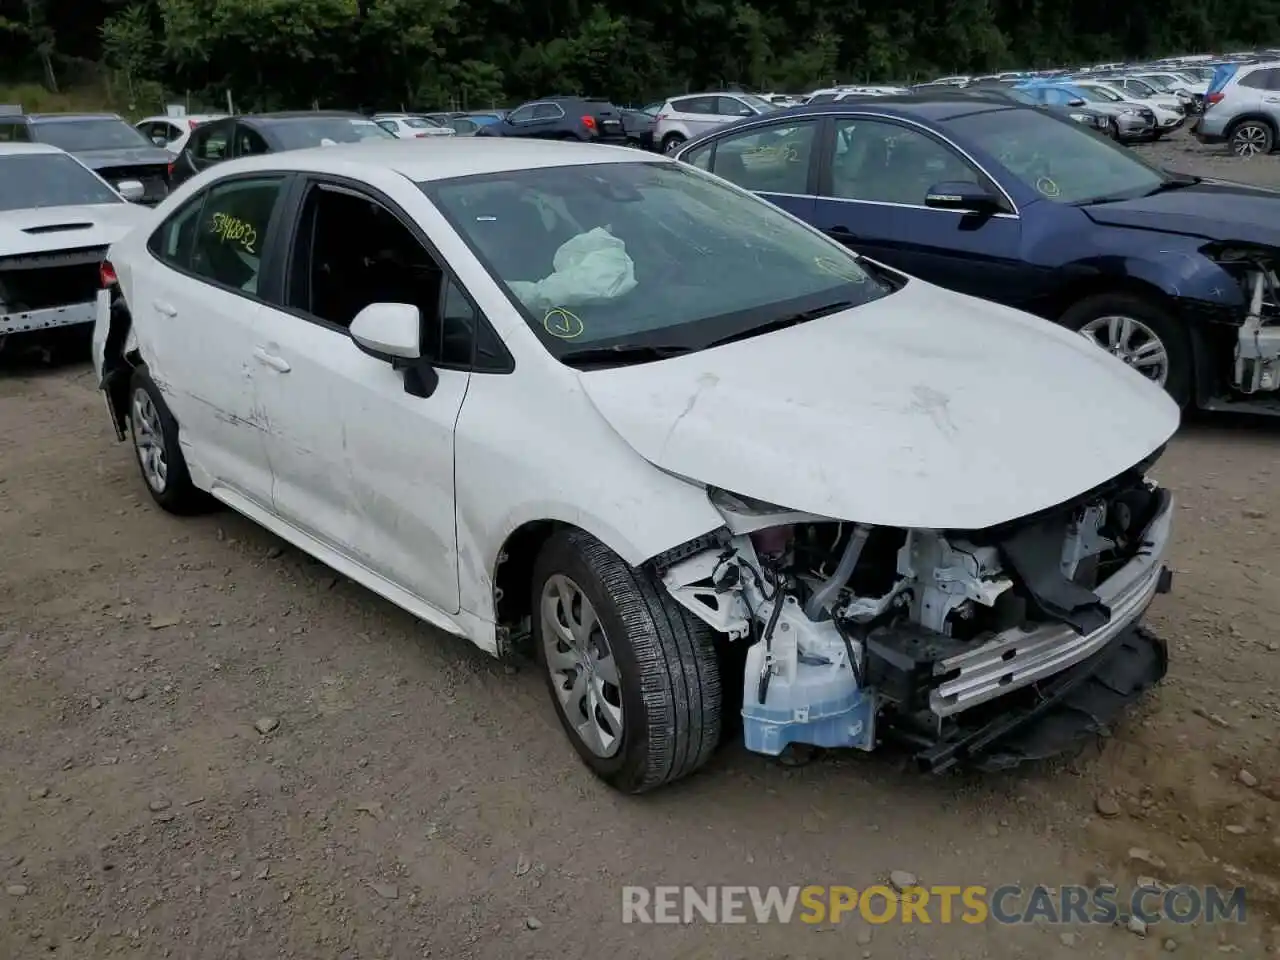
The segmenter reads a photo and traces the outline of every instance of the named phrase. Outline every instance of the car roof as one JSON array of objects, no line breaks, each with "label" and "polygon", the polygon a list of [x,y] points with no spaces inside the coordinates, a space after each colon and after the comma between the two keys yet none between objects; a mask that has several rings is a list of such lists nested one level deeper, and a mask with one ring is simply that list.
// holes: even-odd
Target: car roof
[{"label": "car roof", "polygon": [[865,99],[848,99],[827,103],[803,105],[766,115],[770,119],[785,117],[837,113],[872,112],[908,119],[931,121],[943,121],[972,114],[1002,110],[1031,109],[1005,100],[987,99],[977,96],[963,98],[952,95],[934,96],[930,93],[911,96],[869,96]]},{"label": "car roof", "polygon": [[528,138],[442,138],[427,151],[419,142],[393,139],[308,148],[233,160],[217,166],[219,170],[291,169],[308,172],[356,175],[363,171],[392,170],[415,182],[442,180],[475,174],[489,174],[540,168],[628,162],[674,163],[663,155],[634,150],[630,148]]},{"label": "car roof", "polygon": [[195,120],[200,121],[206,121],[227,118],[229,114],[221,113],[191,113],[178,116],[162,115],[152,115],[136,121],[135,125],[143,123],[165,121],[179,124],[183,121]]},{"label": "car roof", "polygon": [[269,122],[319,118],[336,118],[368,120],[371,118],[353,111],[327,110],[298,110],[238,115],[235,119],[254,122],[265,121]]},{"label": "car roof", "polygon": [[70,122],[92,120],[119,120],[123,122],[123,118],[117,114],[109,113],[55,113],[53,114],[27,114],[27,119],[34,122]]},{"label": "car roof", "polygon": [[48,144],[33,142],[0,142],[0,157],[20,155],[61,154],[66,152],[60,148]]}]

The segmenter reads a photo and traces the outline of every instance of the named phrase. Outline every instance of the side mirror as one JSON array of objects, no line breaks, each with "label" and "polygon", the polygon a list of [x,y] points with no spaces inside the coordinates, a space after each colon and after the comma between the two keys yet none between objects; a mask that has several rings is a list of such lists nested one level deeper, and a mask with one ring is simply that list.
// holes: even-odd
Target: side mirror
[{"label": "side mirror", "polygon": [[439,382],[438,374],[427,359],[421,357],[421,312],[416,306],[402,303],[384,302],[367,305],[358,313],[349,326],[349,334],[357,348],[403,372],[406,393],[425,399],[433,394]]},{"label": "side mirror", "polygon": [[950,181],[937,184],[926,193],[925,203],[927,207],[938,209],[987,214],[996,212],[999,208],[999,202],[995,196],[979,184],[969,181]]},{"label": "side mirror", "polygon": [[371,304],[365,307],[358,313],[349,326],[349,333],[356,346],[364,352],[381,360],[389,362],[418,360],[420,356],[421,316],[418,307],[409,304],[384,302]]},{"label": "side mirror", "polygon": [[117,191],[129,202],[139,202],[145,197],[145,187],[142,182],[135,180],[125,180],[118,183],[116,187]]},{"label": "side mirror", "polygon": [[1067,105],[1070,107],[1078,107],[1085,106],[1087,102],[1084,98],[1074,98],[1069,101]]},{"label": "side mirror", "polygon": [[158,147],[166,147],[169,141],[165,137],[158,135],[151,137],[151,141]]}]

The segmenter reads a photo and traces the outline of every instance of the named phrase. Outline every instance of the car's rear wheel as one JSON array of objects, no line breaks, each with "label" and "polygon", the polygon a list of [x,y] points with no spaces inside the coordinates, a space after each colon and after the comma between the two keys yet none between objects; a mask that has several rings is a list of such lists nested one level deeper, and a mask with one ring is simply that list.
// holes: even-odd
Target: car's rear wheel
[{"label": "car's rear wheel", "polygon": [[686,138],[678,134],[669,134],[662,140],[662,145],[663,153],[669,155],[674,154],[686,142]]},{"label": "car's rear wheel", "polygon": [[535,649],[561,723],[583,761],[608,784],[627,793],[640,793],[693,773],[709,759],[720,740],[722,689],[712,629],[676,603],[655,576],[645,570],[633,568],[593,537],[581,531],[561,531],[546,542],[535,564],[532,594]]},{"label": "car's rear wheel", "polygon": [[1269,154],[1274,146],[1275,133],[1270,124],[1262,120],[1246,120],[1237,124],[1230,134],[1228,140],[1231,151],[1234,155],[1245,158]]},{"label": "car's rear wheel", "polygon": [[1185,329],[1174,316],[1153,298],[1127,293],[1106,293],[1084,298],[1067,310],[1059,322],[1075,331],[1165,389],[1182,408],[1190,401],[1192,377],[1192,356]]},{"label": "car's rear wheel", "polygon": [[202,512],[214,505],[212,499],[193,484],[178,441],[178,426],[161,393],[143,365],[134,370],[130,383],[129,418],[131,440],[142,477],[153,499],[166,511],[182,515]]}]

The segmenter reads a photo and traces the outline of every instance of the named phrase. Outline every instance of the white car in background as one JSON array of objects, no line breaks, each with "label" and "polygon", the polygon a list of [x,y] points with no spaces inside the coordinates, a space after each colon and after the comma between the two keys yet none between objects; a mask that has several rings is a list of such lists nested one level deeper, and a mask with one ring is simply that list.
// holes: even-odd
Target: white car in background
[{"label": "white car in background", "polygon": [[1072,81],[1074,85],[1097,91],[1101,94],[1118,102],[1129,102],[1148,107],[1155,116],[1155,125],[1154,134],[1157,138],[1175,131],[1187,121],[1188,108],[1176,98],[1171,96],[1143,96],[1119,85],[1119,81],[1114,80],[1108,81],[1081,79]]},{"label": "white car in background", "polygon": [[444,137],[452,137],[456,132],[451,128],[437,123],[433,120],[425,117],[407,114],[376,114],[371,119],[383,129],[401,139],[410,139]]},{"label": "white car in background", "polygon": [[202,124],[225,118],[228,114],[216,113],[214,114],[190,114],[179,116],[158,115],[146,118],[134,124],[135,128],[155,144],[168,150],[176,156],[182,152],[192,132]]},{"label": "white car in background", "polygon": [[872,749],[896,733],[931,770],[962,763],[1002,767],[1093,735],[1166,672],[1165,646],[1137,624],[1149,602],[1167,587],[1172,498],[1145,476],[1179,422],[1175,402],[1139,373],[1059,325],[916,280],[866,260],[776,207],[725,181],[657,154],[585,144],[456,138],[431,150],[387,141],[229,160],[182,186],[159,207],[156,223],[111,247],[112,285],[100,295],[93,356],[119,440],[131,439],[143,480],[159,506],[181,514],[221,501],[428,623],[499,656],[531,648],[565,732],[589,768],[618,789],[639,793],[693,772],[709,759],[721,736],[722,712],[741,704],[748,749],[775,756],[791,745]]},{"label": "white car in background", "polygon": [[101,265],[109,245],[122,238],[131,228],[152,220],[152,210],[135,202],[143,196],[144,186],[138,181],[122,181],[119,192],[75,157],[49,144],[0,142],[0,351],[23,342],[38,343],[41,334],[92,324],[95,318],[95,304],[102,277]]}]

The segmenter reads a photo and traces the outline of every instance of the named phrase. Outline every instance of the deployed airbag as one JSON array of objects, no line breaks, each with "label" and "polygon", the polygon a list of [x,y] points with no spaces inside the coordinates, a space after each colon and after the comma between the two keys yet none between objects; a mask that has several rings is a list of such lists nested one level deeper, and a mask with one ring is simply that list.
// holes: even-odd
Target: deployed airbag
[{"label": "deployed airbag", "polygon": [[534,311],[545,311],[558,307],[572,307],[619,298],[636,287],[634,263],[626,251],[624,242],[611,234],[604,228],[598,227],[573,237],[560,246],[553,257],[553,273],[539,281],[510,281],[511,291],[527,306]]}]

